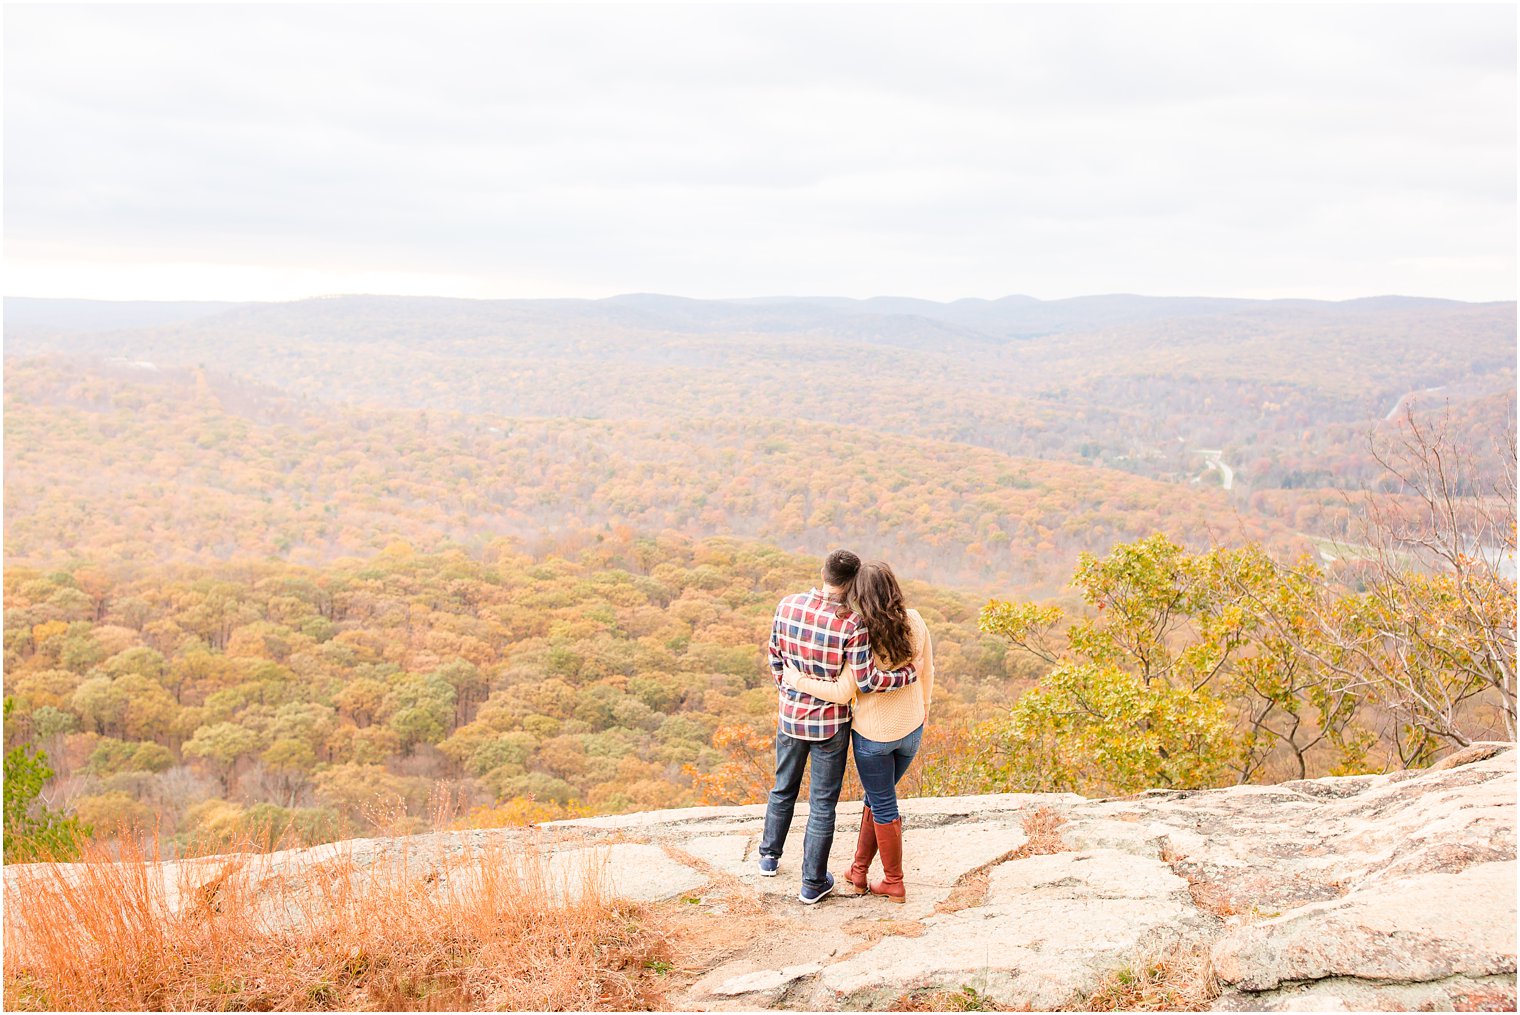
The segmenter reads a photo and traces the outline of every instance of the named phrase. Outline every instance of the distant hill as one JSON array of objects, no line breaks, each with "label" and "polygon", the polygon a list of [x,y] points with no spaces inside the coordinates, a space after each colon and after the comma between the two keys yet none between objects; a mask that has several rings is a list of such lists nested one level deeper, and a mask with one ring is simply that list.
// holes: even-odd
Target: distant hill
[{"label": "distant hill", "polygon": [[102,301],[95,300],[6,297],[4,301],[4,324],[7,336],[23,331],[64,332],[96,332],[160,326],[205,318],[242,305],[231,302]]},{"label": "distant hill", "polygon": [[906,317],[997,340],[1020,339],[1147,324],[1167,320],[1228,315],[1275,316],[1287,313],[1336,320],[1381,313],[1459,313],[1465,308],[1513,309],[1513,303],[1468,304],[1450,300],[1389,296],[1337,301],[1170,297],[1111,294],[1047,300],[1015,295],[992,300],[969,298],[946,302],[898,297],[774,297],[731,299],[699,299],[639,292],[597,300],[575,299],[474,300],[438,297],[335,296],[281,303],[103,301],[6,297],[5,329],[40,329],[79,332],[148,328],[197,320],[239,308],[271,324],[296,318],[310,321],[383,316],[392,320],[424,319],[458,328],[470,322],[502,325],[577,321],[685,332],[793,332],[836,326],[859,330],[852,322]]},{"label": "distant hill", "polygon": [[1367,453],[1366,433],[1409,393],[1438,389],[1422,406],[1482,415],[1490,429],[1506,428],[1515,385],[1515,306],[1390,297],[1341,302],[1172,299],[1117,295],[1042,302],[1025,297],[943,303],[899,298],[704,300],[642,294],[599,300],[494,300],[361,296],[224,307],[212,315],[126,330],[59,333],[6,324],[8,356],[60,353],[174,366],[203,366],[329,404],[524,416],[667,420],[725,417],[837,424],[986,448],[1006,454],[1100,465],[1172,482],[1202,477],[1201,449],[1219,450],[1241,491],[1305,486],[1365,489],[1381,472]]}]

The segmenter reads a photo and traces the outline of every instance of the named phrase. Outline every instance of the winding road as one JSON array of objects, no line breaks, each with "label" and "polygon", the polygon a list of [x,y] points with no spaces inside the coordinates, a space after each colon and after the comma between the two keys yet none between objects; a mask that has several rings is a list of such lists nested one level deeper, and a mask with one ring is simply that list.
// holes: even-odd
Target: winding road
[{"label": "winding road", "polygon": [[1417,395],[1435,393],[1444,390],[1445,385],[1410,392],[1400,397],[1384,418],[1384,422],[1391,422],[1401,410],[1407,400]]},{"label": "winding road", "polygon": [[1206,464],[1208,469],[1218,471],[1221,476],[1221,487],[1227,491],[1232,489],[1234,484],[1235,470],[1222,460],[1222,450],[1196,449],[1196,453],[1206,456]]}]

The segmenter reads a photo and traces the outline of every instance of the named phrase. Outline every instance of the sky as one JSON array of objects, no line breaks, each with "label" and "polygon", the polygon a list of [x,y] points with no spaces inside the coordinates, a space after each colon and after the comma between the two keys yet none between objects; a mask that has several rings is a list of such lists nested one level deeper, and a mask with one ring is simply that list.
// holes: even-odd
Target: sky
[{"label": "sky", "polygon": [[1512,6],[591,6],[7,5],[4,14],[4,260],[6,295],[115,299],[282,300],[345,292],[493,297],[594,297],[653,291],[705,298],[786,295],[1057,298],[1101,292],[1339,299],[1391,293],[1473,300],[1516,298],[1516,8]]}]

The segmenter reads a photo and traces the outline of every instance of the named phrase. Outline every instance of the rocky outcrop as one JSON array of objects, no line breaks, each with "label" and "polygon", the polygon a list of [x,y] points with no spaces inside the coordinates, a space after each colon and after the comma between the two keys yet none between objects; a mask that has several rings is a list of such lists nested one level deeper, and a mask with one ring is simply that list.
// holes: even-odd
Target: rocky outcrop
[{"label": "rocky outcrop", "polygon": [[1187,883],[1156,857],[1140,857],[1113,850],[1086,850],[1039,856],[1000,866],[992,875],[984,904],[924,919],[924,932],[917,938],[894,937],[824,970],[820,982],[834,997],[872,1006],[889,1003],[913,987],[951,989],[970,986],[994,1000],[1043,1010],[1059,1007],[1099,982],[1105,974],[1125,966],[1141,951],[1205,938],[1217,921],[1197,911],[1188,896]]},{"label": "rocky outcrop", "polygon": [[[738,950],[694,983],[682,1003],[688,1007],[876,1008],[889,1006],[916,992],[964,991],[1010,1007],[1081,1007],[1104,983],[1168,955],[1191,954],[1206,959],[1187,968],[1217,978],[1216,1008],[1224,1010],[1514,1009],[1515,1003],[1515,755],[1508,745],[1479,745],[1428,771],[1193,792],[1151,792],[1127,799],[1090,800],[1068,795],[1017,795],[912,800],[904,802],[908,903],[898,907],[876,899],[839,898],[809,910],[796,904],[798,840],[790,844],[779,878],[761,879],[753,871],[761,808],[710,809],[638,816],[639,833],[668,843],[754,889],[778,924],[763,941]],[[1043,808],[1062,815],[1060,852],[1026,856],[1023,818]],[[847,867],[859,808],[842,803],[831,869]],[[563,824],[608,833],[628,825],[610,817]]]},{"label": "rocky outcrop", "polygon": [[[804,807],[800,805],[779,877],[761,878],[755,865],[763,808],[697,808],[552,823],[537,829],[444,833],[400,839],[359,840],[256,858],[224,857],[157,865],[157,878],[170,908],[202,904],[226,878],[276,879],[286,889],[316,882],[340,863],[353,872],[402,866],[432,890],[471,874],[470,862],[514,850],[535,855],[566,893],[594,878],[618,894],[672,908],[695,950],[687,977],[673,975],[671,1007],[682,1009],[852,1009],[893,1007],[914,995],[948,991],[1015,1008],[1085,1007],[1094,993],[1165,968],[1207,982],[1191,992],[1221,1010],[1498,1010],[1515,1008],[1515,755],[1508,745],[1478,745],[1427,771],[1093,801],[1072,795],[1004,795],[904,800],[907,904],[841,896],[807,908],[796,902]],[[842,803],[831,865],[837,876],[849,864],[860,805]],[[6,867],[7,890],[24,890],[31,877],[76,876],[65,866],[46,873],[39,865]]]}]

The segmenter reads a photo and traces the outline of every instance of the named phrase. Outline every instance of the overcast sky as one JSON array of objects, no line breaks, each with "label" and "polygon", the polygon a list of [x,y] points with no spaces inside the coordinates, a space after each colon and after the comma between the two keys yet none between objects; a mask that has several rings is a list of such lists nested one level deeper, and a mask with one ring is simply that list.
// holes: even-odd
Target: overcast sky
[{"label": "overcast sky", "polygon": [[6,294],[124,299],[289,299],[336,292],[595,297],[644,290],[702,297],[769,295],[1066,296],[1103,292],[1340,298],[1386,293],[1513,300],[1516,274],[1516,16],[1515,7],[995,7],[61,6],[7,6],[4,19]]}]

